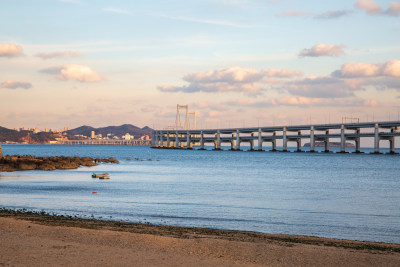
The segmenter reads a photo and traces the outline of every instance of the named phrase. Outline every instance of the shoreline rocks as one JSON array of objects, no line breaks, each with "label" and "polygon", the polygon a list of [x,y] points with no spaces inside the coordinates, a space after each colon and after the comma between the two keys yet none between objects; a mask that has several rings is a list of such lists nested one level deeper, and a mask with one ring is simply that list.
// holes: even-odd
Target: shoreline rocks
[{"label": "shoreline rocks", "polygon": [[108,158],[101,158],[79,157],[54,156],[52,157],[39,157],[28,155],[9,155],[0,157],[0,172],[7,172],[27,170],[53,170],[60,169],[64,170],[69,169],[76,169],[82,166],[90,167],[91,166],[96,166],[100,163],[113,163],[117,164],[120,162],[112,157]]}]

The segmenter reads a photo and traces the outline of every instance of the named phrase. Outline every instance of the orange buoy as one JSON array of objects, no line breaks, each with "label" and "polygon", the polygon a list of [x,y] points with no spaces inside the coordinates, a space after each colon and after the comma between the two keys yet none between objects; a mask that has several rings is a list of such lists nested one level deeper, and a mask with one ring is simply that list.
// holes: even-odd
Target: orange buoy
[{"label": "orange buoy", "polygon": [[97,194],[97,192],[92,192],[93,194]]}]

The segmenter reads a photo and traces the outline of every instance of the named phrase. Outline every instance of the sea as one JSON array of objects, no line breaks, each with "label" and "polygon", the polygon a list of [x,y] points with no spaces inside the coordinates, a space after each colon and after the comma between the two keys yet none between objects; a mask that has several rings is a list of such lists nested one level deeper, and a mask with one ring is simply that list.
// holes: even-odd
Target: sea
[{"label": "sea", "polygon": [[[349,153],[270,152],[230,151],[227,146],[221,151],[215,151],[210,147],[206,150],[195,150],[153,149],[147,146],[69,145],[1,145],[4,155],[66,156],[113,157],[119,160],[120,164],[102,164],[92,167],[83,167],[73,170],[2,172],[0,176],[0,208],[23,209],[84,218],[155,224],[252,231],[265,233],[302,235],[344,239],[396,243],[400,243],[400,154],[372,154],[373,149],[363,147],[361,154]],[[92,173],[110,173],[111,180],[102,180],[91,178]]]}]

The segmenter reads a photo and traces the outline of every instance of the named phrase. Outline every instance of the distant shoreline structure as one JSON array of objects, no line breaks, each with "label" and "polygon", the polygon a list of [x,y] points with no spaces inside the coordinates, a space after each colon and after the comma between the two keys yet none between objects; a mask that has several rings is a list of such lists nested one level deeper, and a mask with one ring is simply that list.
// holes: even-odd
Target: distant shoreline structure
[{"label": "distant shoreline structure", "polygon": [[[341,147],[341,143],[339,142],[329,142],[329,147]],[[325,147],[325,142],[315,142],[315,147]],[[345,147],[355,147],[355,145],[351,143],[346,142],[345,145]],[[302,146],[305,147],[310,147],[310,143],[306,143]]]}]

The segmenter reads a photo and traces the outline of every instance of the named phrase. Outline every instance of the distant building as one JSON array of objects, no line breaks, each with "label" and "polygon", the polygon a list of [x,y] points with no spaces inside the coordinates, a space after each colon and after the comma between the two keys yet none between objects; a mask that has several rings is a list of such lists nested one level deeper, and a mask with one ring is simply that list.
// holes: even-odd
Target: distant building
[{"label": "distant building", "polygon": [[122,135],[122,139],[126,140],[130,140],[134,139],[134,136],[129,134],[130,133],[126,133],[123,137]]},{"label": "distant building", "polygon": [[95,131],[91,131],[91,138],[94,139],[95,139],[96,135],[95,136]]},{"label": "distant building", "polygon": [[141,135],[140,140],[147,141],[151,140],[149,136],[147,135],[143,135],[145,136],[142,136]]}]

